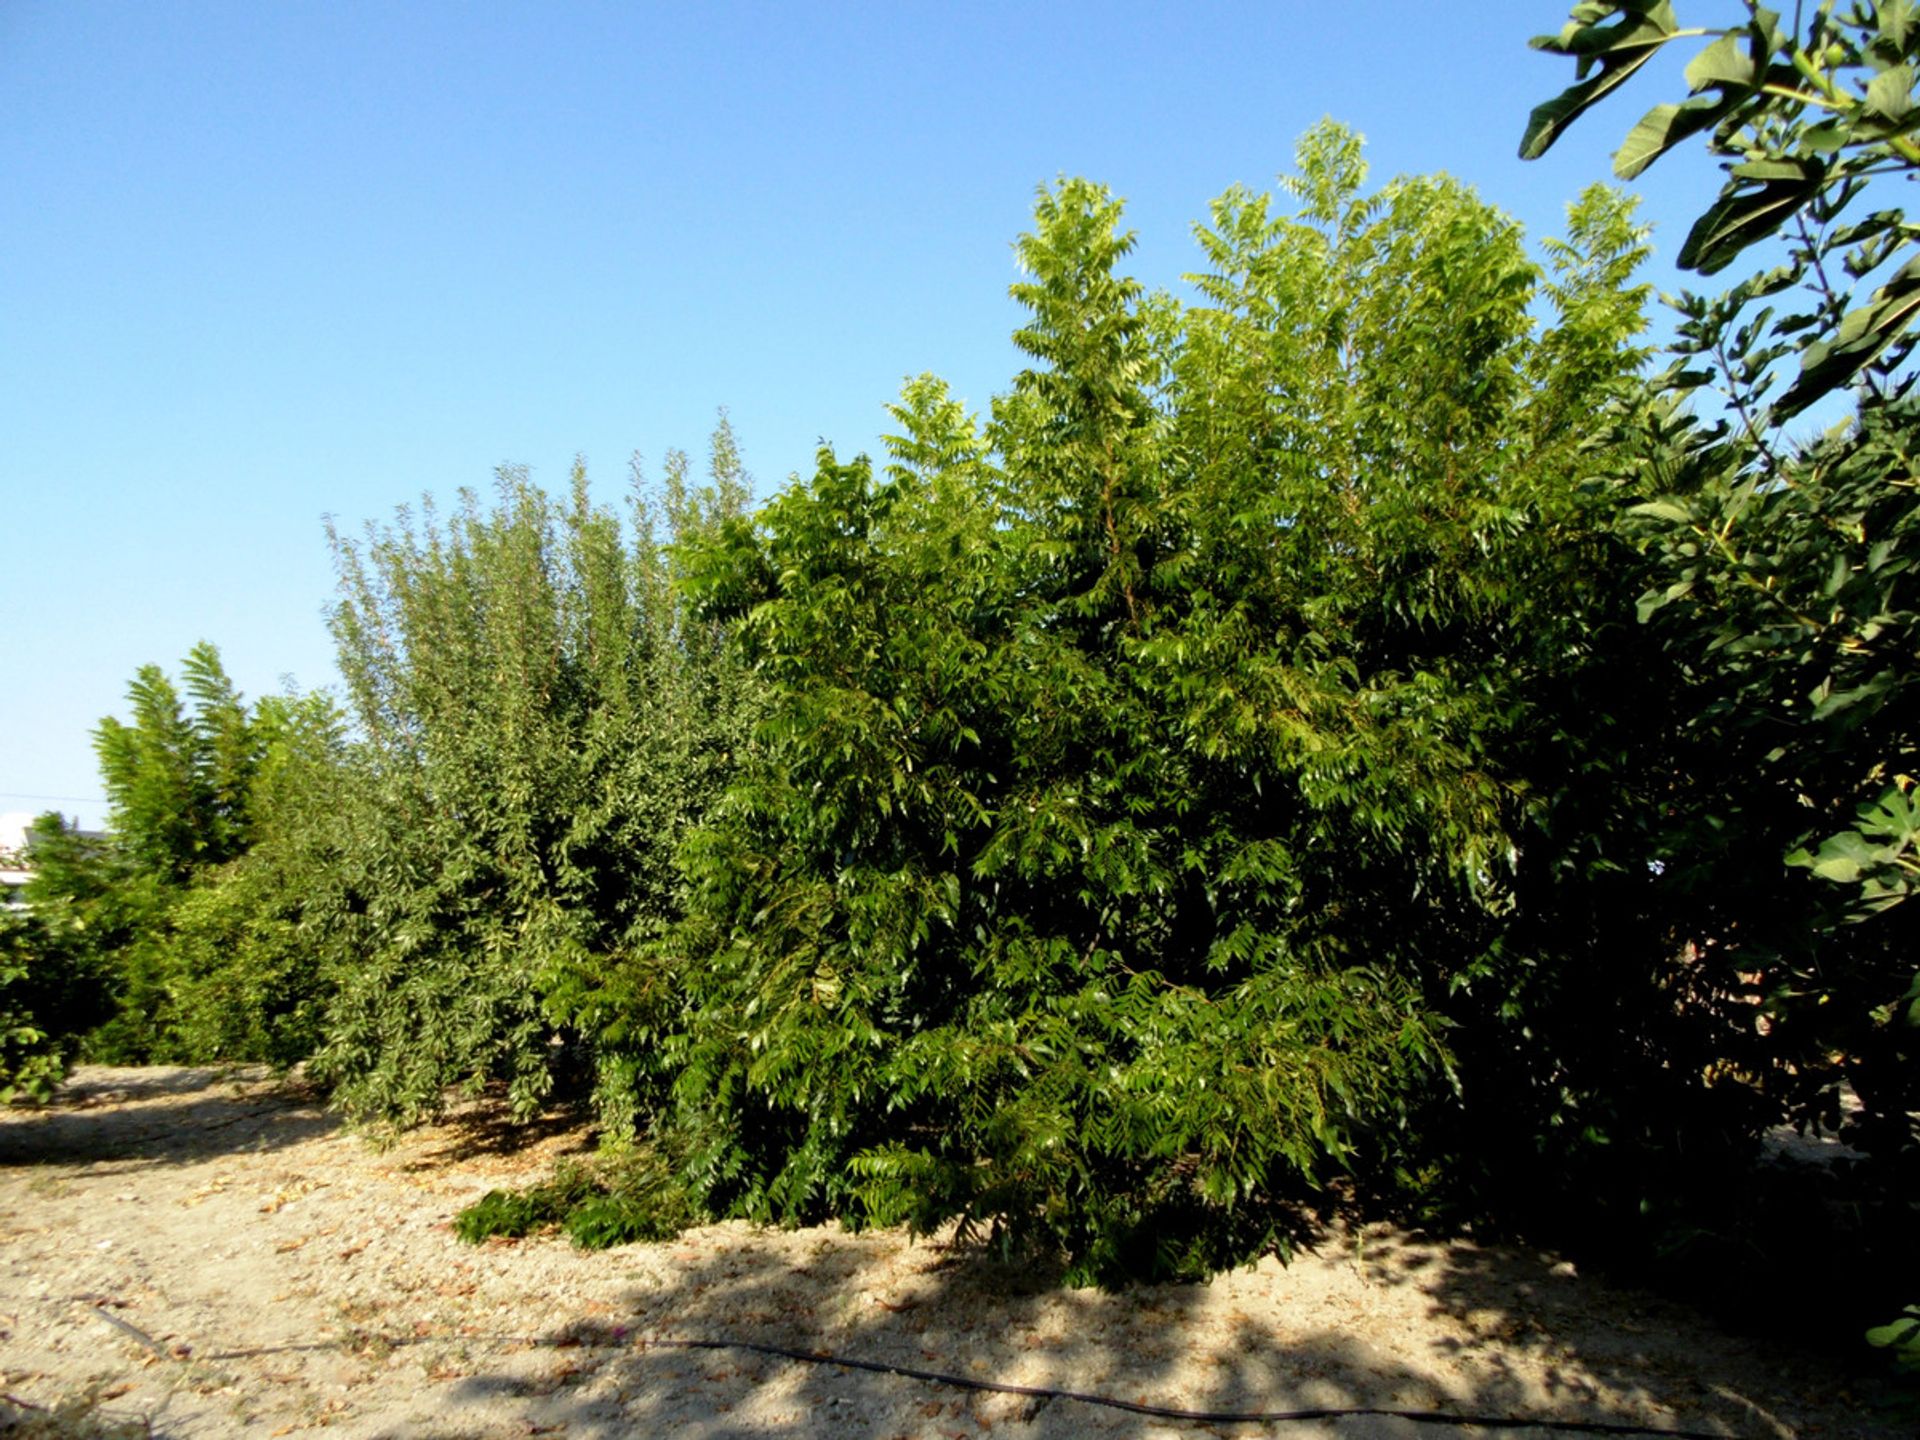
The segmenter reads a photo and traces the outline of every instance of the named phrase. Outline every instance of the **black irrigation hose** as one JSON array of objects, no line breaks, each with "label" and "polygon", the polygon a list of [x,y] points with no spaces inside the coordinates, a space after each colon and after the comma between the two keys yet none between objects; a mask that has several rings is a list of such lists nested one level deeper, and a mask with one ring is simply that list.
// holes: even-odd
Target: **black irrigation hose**
[{"label": "black irrigation hose", "polygon": [[128,1334],[162,1360],[173,1358],[161,1343],[138,1327],[112,1314],[104,1305],[82,1300],[94,1315]]},{"label": "black irrigation hose", "polygon": [[[1570,1420],[1545,1417],[1466,1415],[1451,1412],[1375,1406],[1334,1406],[1263,1412],[1202,1411],[1133,1401],[1087,1392],[980,1379],[949,1373],[744,1340],[663,1338],[640,1335],[632,1342],[640,1348],[748,1352],[799,1362],[890,1375],[972,1391],[1005,1394],[1047,1401],[1063,1400],[1164,1419],[1213,1424],[1282,1424],[1367,1417],[1397,1418],[1419,1423],[1500,1430],[1533,1428],[1588,1435],[1664,1437],[1668,1440],[1727,1440],[1720,1434],[1618,1422]],[[125,1331],[165,1359],[169,1354],[157,1340],[90,1300],[74,1296],[100,1318]],[[206,1357],[224,1359],[282,1350],[336,1348],[331,1344],[266,1347],[259,1351],[232,1351]],[[530,1343],[554,1345],[556,1341],[534,1339]]]},{"label": "black irrigation hose", "polygon": [[1425,1423],[1492,1429],[1540,1428],[1573,1433],[1628,1436],[1651,1435],[1680,1440],[1727,1440],[1719,1434],[1614,1422],[1565,1420],[1541,1417],[1462,1415],[1449,1412],[1370,1406],[1335,1406],[1271,1412],[1202,1411],[1130,1401],[1091,1393],[978,1379],[935,1371],[740,1340],[640,1338],[641,1346],[713,1351],[742,1350],[779,1358],[898,1376],[952,1387],[1050,1400],[1060,1399],[1160,1418],[1215,1424],[1276,1424],[1359,1417],[1387,1417]]}]

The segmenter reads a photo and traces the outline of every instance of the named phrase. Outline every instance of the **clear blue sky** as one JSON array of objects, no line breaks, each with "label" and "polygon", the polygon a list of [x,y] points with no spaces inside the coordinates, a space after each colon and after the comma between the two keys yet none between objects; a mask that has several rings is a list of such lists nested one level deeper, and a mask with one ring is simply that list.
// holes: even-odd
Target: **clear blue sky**
[{"label": "clear blue sky", "polygon": [[[332,590],[321,515],[354,526],[420,494],[486,484],[495,465],[521,462],[556,484],[581,452],[611,498],[634,451],[701,450],[718,406],[728,406],[763,495],[810,461],[817,440],[871,451],[902,378],[932,369],[980,407],[1014,372],[1011,239],[1024,227],[1035,187],[1065,172],[1100,178],[1128,199],[1140,278],[1171,287],[1196,263],[1189,226],[1229,183],[1270,184],[1302,130],[1329,113],[1366,133],[1376,177],[1446,168],[1540,233],[1549,232],[1642,109],[1674,90],[1672,78],[1640,80],[1538,164],[1514,158],[1527,110],[1570,81],[1569,67],[1524,46],[1566,18],[1561,0],[1267,0],[1263,3],[512,4],[0,1],[0,552],[7,619],[0,654],[0,811],[58,808],[94,824],[104,815],[88,733],[144,661],[173,668],[196,639],[212,639],[247,693],[334,679],[322,612]],[[1639,186],[1667,257],[1716,183],[1704,158],[1665,161]],[[1740,10],[1728,0],[1695,0],[1682,17],[1715,21]]]}]

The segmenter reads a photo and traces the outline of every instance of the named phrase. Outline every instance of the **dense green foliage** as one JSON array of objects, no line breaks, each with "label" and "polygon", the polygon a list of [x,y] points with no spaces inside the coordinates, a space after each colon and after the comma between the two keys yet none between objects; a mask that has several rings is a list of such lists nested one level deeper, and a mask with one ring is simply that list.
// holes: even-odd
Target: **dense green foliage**
[{"label": "dense green foliage", "polygon": [[1527,957],[1500,953],[1517,905],[1518,852],[1538,825],[1532,694],[1583,642],[1579,435],[1629,384],[1642,294],[1624,282],[1640,243],[1619,200],[1596,191],[1578,206],[1549,280],[1528,261],[1514,225],[1451,180],[1408,180],[1366,196],[1357,138],[1328,125],[1303,141],[1290,216],[1262,196],[1230,191],[1201,232],[1200,304],[1145,295],[1116,269],[1130,242],[1105,191],[1074,181],[1042,195],[1015,294],[1031,314],[1016,340],[1035,363],[979,427],[930,379],[908,387],[886,476],[823,454],[817,476],[698,553],[692,583],[711,613],[730,619],[771,693],[762,747],[697,842],[678,1118],[697,1138],[694,1177],[714,1207],[785,1220],[827,1213],[928,1228],[954,1217],[1063,1252],[1075,1277],[1202,1272],[1276,1237],[1277,1203],[1361,1160],[1377,1165],[1406,1151],[1413,1119],[1452,1086],[1509,1081],[1455,1074],[1449,1032],[1461,1003],[1492,1018]]},{"label": "dense green foliage", "polygon": [[168,969],[174,983],[166,1055],[181,1059],[252,1059],[287,1067],[311,1054],[323,1035],[323,1019],[335,981],[322,962],[343,919],[337,878],[343,841],[337,825],[349,802],[348,750],[344,717],[324,694],[293,698],[267,697],[257,703],[249,720],[257,757],[248,776],[244,848],[217,866],[205,868],[172,906],[168,919]]},{"label": "dense green foliage", "polygon": [[458,1239],[474,1245],[496,1237],[514,1239],[552,1229],[564,1229],[577,1249],[598,1250],[623,1244],[669,1240],[702,1217],[688,1199],[677,1172],[659,1153],[642,1148],[600,1158],[597,1162],[561,1161],[550,1179],[521,1190],[493,1190],[458,1213],[453,1226]]},{"label": "dense green foliage", "polygon": [[[1759,244],[1779,263],[1715,298],[1687,297],[1671,365],[1649,378],[1632,202],[1596,186],[1534,255],[1509,219],[1448,177],[1400,178],[1370,192],[1358,137],[1328,122],[1306,135],[1279,197],[1234,188],[1212,206],[1184,297],[1132,281],[1119,201],[1082,179],[1044,188],[1019,246],[1022,372],[980,417],[927,375],[905,386],[881,465],[833,453],[758,510],[724,421],[703,484],[677,453],[627,521],[593,502],[583,468],[560,498],[507,470],[496,492],[334,540],[343,696],[241,702],[205,646],[187,659],[184,695],[150,668],[98,736],[115,835],[99,850],[53,835],[31,915],[0,938],[0,1085],[44,1093],[104,976],[119,1008],[88,1042],[102,1056],[303,1060],[355,1117],[404,1124],[434,1113],[453,1086],[499,1086],[523,1119],[568,1086],[591,1087],[610,1155],[462,1214],[467,1240],[564,1224],[583,1245],[657,1236],[700,1215],[960,1228],[1060,1262],[1072,1281],[1197,1275],[1276,1247],[1332,1188],[1452,1217],[1559,1221],[1664,1244],[1708,1214],[1787,1215],[1729,1181],[1783,1119],[1844,1131],[1868,1156],[1853,1213],[1910,1213],[1920,1087],[1914,659],[1915,419],[1907,372],[1912,230],[1894,210],[1850,218],[1877,178],[1920,162],[1904,103],[1920,31],[1905,5],[1819,7],[1797,35],[1761,7],[1726,32],[1683,31],[1667,3],[1586,4],[1542,47],[1577,59],[1576,87],[1536,111],[1523,148],[1535,154],[1674,38],[1701,38],[1688,101],[1654,110],[1620,153],[1625,176],[1700,135],[1730,170],[1681,259],[1714,274]],[[1789,433],[1796,414],[1852,404],[1826,434]]]},{"label": "dense green foliage", "polygon": [[[1750,4],[1748,23],[1718,31],[1681,31],[1669,4],[1580,5],[1561,34],[1535,42],[1603,72],[1536,111],[1522,153],[1537,153],[1571,119],[1660,46],[1684,34],[1709,40],[1686,71],[1693,98],[1649,112],[1615,158],[1621,175],[1635,175],[1674,145],[1704,131],[1728,178],[1681,251],[1682,265],[1711,275],[1783,230],[1780,260],[1714,298],[1682,297],[1682,338],[1645,414],[1614,438],[1613,464],[1645,498],[1622,527],[1653,563],[1640,611],[1686,682],[1673,707],[1679,735],[1702,759],[1668,813],[1663,851],[1697,897],[1689,948],[1765,1018],[1724,1061],[1739,1064],[1796,1121],[1839,1127],[1843,1078],[1862,1105],[1846,1137],[1905,1172],[1920,1158],[1920,979],[1914,959],[1920,907],[1901,907],[1920,873],[1912,789],[1920,752],[1913,714],[1917,640],[1910,576],[1920,532],[1920,429],[1905,365],[1920,278],[1914,231],[1897,209],[1860,215],[1879,178],[1920,169],[1912,95],[1920,16],[1909,3],[1820,5],[1796,17],[1797,33],[1766,7]],[[1797,442],[1784,427],[1810,403],[1850,383],[1851,413],[1824,434]],[[1861,304],[1851,288],[1905,259]],[[1721,405],[1680,408],[1682,400],[1717,392]],[[1798,357],[1797,375],[1776,395],[1788,359]]]},{"label": "dense green foliage", "polygon": [[143,667],[128,691],[132,720],[107,719],[95,734],[114,828],[104,843],[71,833],[55,815],[42,820],[31,855],[34,877],[27,890],[37,963],[88,995],[86,1053],[109,1062],[249,1057],[291,1063],[313,1046],[321,978],[298,926],[299,904],[261,883],[287,848],[287,835],[323,806],[341,743],[338,717],[324,697],[269,697],[248,708],[234,691],[212,646],[200,645],[182,667],[191,709],[159,667]]},{"label": "dense green foliage", "polygon": [[[157,666],[143,668],[129,689],[130,718],[103,720],[96,737],[111,808],[111,839],[92,845],[54,825],[36,850],[31,912],[8,920],[5,982],[8,1086],[43,1095],[83,1030],[89,1055],[113,1062],[262,1059],[286,1066],[306,1058],[356,1115],[406,1123],[438,1108],[449,1085],[504,1079],[523,1115],[569,1070],[598,1069],[603,1117],[614,1132],[631,1132],[652,1052],[620,998],[628,954],[679,918],[681,889],[673,852],[729,774],[746,730],[754,692],[714,626],[692,620],[676,596],[673,546],[741,513],[750,486],[723,419],[706,484],[689,485],[687,458],[675,451],[654,501],[636,489],[633,527],[589,503],[583,470],[562,507],[520,475],[505,474],[492,512],[466,494],[455,517],[371,531],[364,545],[334,537],[343,595],[334,617],[351,714],[321,695],[241,701],[210,646],[197,646],[184,664],[185,696]],[[52,979],[93,999],[54,1028]]]},{"label": "dense green foliage", "polygon": [[[52,901],[44,883],[32,886],[37,898],[26,908],[0,907],[0,1105],[20,1099],[42,1101],[58,1086],[84,1035],[110,1015],[95,950],[72,908]],[[42,877],[58,877],[90,862],[88,842],[70,832],[60,816],[49,814],[36,821],[29,839],[34,858],[0,852],[0,861],[10,865],[38,864]]]},{"label": "dense green foliage", "polygon": [[672,455],[657,506],[637,502],[630,538],[615,515],[590,503],[584,469],[576,467],[568,500],[558,504],[521,474],[503,472],[491,512],[470,493],[444,522],[430,508],[356,542],[334,536],[343,593],[333,621],[359,738],[331,883],[342,897],[329,943],[335,988],[314,1070],[355,1114],[407,1122],[438,1109],[448,1085],[505,1081],[518,1114],[535,1111],[567,1064],[597,1069],[608,1121],[630,1129],[645,1037],[605,993],[608,976],[679,917],[681,884],[672,859],[681,837],[731,771],[752,696],[713,626],[692,620],[676,597],[673,546],[740,514],[749,487],[725,422],[715,435],[710,482],[691,488],[684,456]]},{"label": "dense green foliage", "polygon": [[55,1008],[38,983],[45,976],[44,945],[36,942],[26,917],[8,910],[0,914],[0,1104],[20,1098],[44,1100],[63,1078],[68,1052],[67,1037],[49,1012]]},{"label": "dense green foliage", "polygon": [[[1692,97],[1648,112],[1616,155],[1616,172],[1629,178],[1697,133],[1721,161],[1726,183],[1682,246],[1681,266],[1714,275],[1757,247],[1770,264],[1715,297],[1681,296],[1681,339],[1641,413],[1613,435],[1602,463],[1637,504],[1619,527],[1651,563],[1640,607],[1649,634],[1683,682],[1672,695],[1672,733],[1690,764],[1659,819],[1661,852],[1691,901],[1683,937],[1698,974],[1752,1017],[1730,1026],[1713,1060],[1754,1092],[1763,1116],[1836,1132],[1870,1156],[1841,1194],[1797,1215],[1776,1249],[1743,1230],[1724,1193],[1692,1208],[1754,1256],[1823,1247],[1828,1262],[1802,1291],[1873,1308],[1920,1283],[1914,1247],[1920,1228],[1920,906],[1905,905],[1920,878],[1920,818],[1913,795],[1920,745],[1914,718],[1917,631],[1911,577],[1920,530],[1920,417],[1911,398],[1912,321],[1920,306],[1919,234],[1898,209],[1866,209],[1887,193],[1879,179],[1920,170],[1913,96],[1920,16],[1907,0],[1796,7],[1792,22],[1755,3],[1742,26],[1683,32],[1669,3],[1581,4],[1563,31],[1535,45],[1577,58],[1580,83],[1534,112],[1521,152],[1532,155],[1666,43],[1687,35],[1706,40],[1685,71]],[[1844,413],[1823,435],[1797,438],[1786,426],[1818,400]],[[1914,1327],[1907,1317],[1869,1333],[1871,1342],[1910,1357]]]}]

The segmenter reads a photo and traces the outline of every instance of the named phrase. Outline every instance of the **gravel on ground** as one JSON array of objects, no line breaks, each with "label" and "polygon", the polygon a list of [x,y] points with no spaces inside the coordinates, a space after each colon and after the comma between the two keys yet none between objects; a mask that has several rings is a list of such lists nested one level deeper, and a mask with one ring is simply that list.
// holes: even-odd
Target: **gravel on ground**
[{"label": "gravel on ground", "polygon": [[[1558,1257],[1521,1248],[1432,1240],[1385,1225],[1338,1229],[1284,1266],[1270,1259],[1202,1285],[1141,1287],[1121,1293],[1064,1290],[972,1251],[894,1233],[707,1225],[667,1243],[582,1254],[559,1235],[466,1247],[452,1235],[451,1216],[490,1189],[545,1177],[557,1157],[589,1148],[589,1130],[564,1114],[512,1127],[494,1102],[476,1101],[382,1149],[344,1128],[311,1091],[257,1070],[81,1067],[47,1107],[0,1111],[0,1428],[89,1394],[103,1420],[144,1421],[164,1436],[515,1437],[1003,1437],[1012,1440],[1105,1436],[1453,1437],[1485,1432],[1377,1414],[1277,1425],[1160,1417],[1067,1398],[979,1389],[767,1353],[776,1349],[1179,1410],[1242,1414],[1350,1407],[1631,1425],[1737,1437],[1857,1437],[1889,1433],[1882,1411],[1819,1358],[1726,1334],[1689,1309],[1588,1276]],[[685,1341],[741,1342],[766,1348],[684,1348]]]}]

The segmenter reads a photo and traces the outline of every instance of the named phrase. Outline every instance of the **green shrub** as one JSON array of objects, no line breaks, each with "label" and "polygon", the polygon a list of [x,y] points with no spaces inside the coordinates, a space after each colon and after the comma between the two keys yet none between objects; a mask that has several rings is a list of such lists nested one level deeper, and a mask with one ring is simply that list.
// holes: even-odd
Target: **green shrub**
[{"label": "green shrub", "polygon": [[462,1241],[474,1245],[494,1236],[517,1238],[558,1228],[565,1230],[576,1248],[592,1250],[632,1243],[668,1241],[701,1219],[674,1173],[651,1149],[643,1148],[603,1157],[595,1163],[560,1162],[552,1179],[519,1191],[494,1190],[455,1216],[455,1233]]},{"label": "green shrub", "polygon": [[29,915],[0,908],[0,1105],[20,1101],[44,1102],[60,1084],[84,1030],[97,1018],[91,1007],[75,1003],[69,961],[52,942],[46,927]]},{"label": "green shrub", "polygon": [[458,1213],[454,1222],[456,1236],[465,1243],[476,1244],[493,1237],[518,1238],[563,1225],[576,1208],[601,1195],[591,1168],[567,1161],[557,1168],[554,1178],[523,1190],[494,1190]]},{"label": "green shrub", "polygon": [[59,1084],[88,1034],[112,1013],[109,970],[101,947],[101,919],[125,910],[104,879],[97,845],[69,829],[60,815],[42,815],[31,828],[33,877],[26,888],[28,903],[24,909],[0,909],[0,1105],[20,1099],[44,1102]]},{"label": "green shrub", "polygon": [[[907,387],[885,476],[823,452],[816,475],[704,544],[689,560],[702,612],[729,622],[769,693],[766,716],[742,774],[690,845],[691,914],[664,947],[688,1022],[669,1044],[688,1181],[704,1207],[765,1220],[962,1226],[1064,1257],[1070,1280],[1201,1274],[1280,1242],[1286,1205],[1353,1167],[1402,1156],[1456,1086],[1527,1085],[1543,1109],[1570,1079],[1501,1065],[1534,1017],[1503,1005],[1540,956],[1499,950],[1518,901],[1519,852],[1540,826],[1536,781],[1559,761],[1539,739],[1569,717],[1535,704],[1580,657],[1606,544],[1578,445],[1594,416],[1630,390],[1643,292],[1627,283],[1641,246],[1625,204],[1601,191],[1584,198],[1546,277],[1527,260],[1515,225],[1449,179],[1403,179],[1367,196],[1357,138],[1326,125],[1302,141],[1293,216],[1242,190],[1214,205],[1195,306],[1147,295],[1116,268],[1132,243],[1107,192],[1078,180],[1044,193],[1020,250],[1029,323],[1014,338],[1033,361],[981,427],[931,379]],[[1456,1016],[1489,1028],[1472,1075],[1455,1068]],[[1614,1066],[1599,1056],[1574,1083],[1609,1084]]]},{"label": "green shrub", "polygon": [[143,667],[128,690],[132,719],[104,718],[95,735],[111,809],[109,837],[96,842],[46,822],[33,852],[35,874],[27,893],[35,912],[102,989],[107,1002],[83,1044],[89,1059],[122,1064],[264,1060],[290,1066],[313,1050],[325,977],[321,959],[328,898],[336,893],[329,832],[340,816],[345,745],[339,712],[323,695],[268,697],[249,708],[234,691],[212,646],[196,645],[182,666],[191,709],[158,666]]},{"label": "green shrub", "polygon": [[[329,966],[333,984],[314,1070],[352,1114],[407,1123],[437,1111],[449,1086],[504,1081],[517,1115],[532,1115],[555,1085],[557,1058],[583,1052],[593,1068],[645,1084],[648,1010],[632,957],[679,916],[682,884],[673,854],[735,763],[750,697],[742,669],[722,652],[718,627],[691,619],[674,593],[675,543],[740,513],[749,484],[724,422],[715,437],[711,484],[689,487],[685,456],[671,456],[660,503],[663,537],[648,503],[636,503],[633,529],[590,501],[584,469],[576,469],[569,499],[557,502],[520,474],[504,471],[492,510],[469,492],[444,522],[430,507],[356,543],[334,536],[343,594],[333,619],[359,739],[339,863],[352,900]],[[602,1085],[614,1129],[639,1118],[630,1084]]]}]

